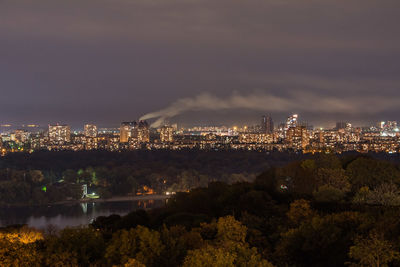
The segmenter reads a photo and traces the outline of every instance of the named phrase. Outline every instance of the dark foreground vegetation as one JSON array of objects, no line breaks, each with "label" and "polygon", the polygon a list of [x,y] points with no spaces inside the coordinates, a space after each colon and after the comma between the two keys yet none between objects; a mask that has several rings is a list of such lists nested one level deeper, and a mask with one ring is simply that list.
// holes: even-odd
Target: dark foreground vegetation
[{"label": "dark foreground vegetation", "polygon": [[36,205],[45,204],[68,200],[74,200],[82,198],[82,185],[87,184],[90,193],[95,192],[102,198],[117,196],[132,195],[149,192],[161,194],[167,191],[175,192],[188,190],[198,187],[206,187],[210,182],[219,181],[230,184],[236,182],[253,181],[258,174],[272,166],[281,165],[291,160],[298,159],[302,155],[281,153],[264,153],[240,151],[143,151],[136,151],[115,152],[101,151],[84,151],[76,152],[70,151],[23,153],[14,153],[0,159],[0,205]]},{"label": "dark foreground vegetation", "polygon": [[346,266],[400,266],[400,172],[398,163],[359,155],[355,156],[316,155],[291,162],[283,166],[270,167],[252,182],[240,182],[229,185],[223,182],[210,182],[207,188],[192,189],[189,193],[178,193],[169,200],[165,208],[148,211],[139,210],[122,217],[115,215],[98,218],[88,227],[59,230],[50,227],[45,233],[24,227],[10,227],[0,230],[0,266]]}]

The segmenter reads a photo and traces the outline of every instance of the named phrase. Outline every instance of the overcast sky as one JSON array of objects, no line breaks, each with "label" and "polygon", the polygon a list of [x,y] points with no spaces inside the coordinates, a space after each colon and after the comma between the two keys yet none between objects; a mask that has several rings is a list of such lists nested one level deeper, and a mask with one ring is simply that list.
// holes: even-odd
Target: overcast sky
[{"label": "overcast sky", "polygon": [[[104,126],[117,126],[121,121],[135,120],[148,113],[167,112],[173,116],[170,120],[187,125],[257,123],[263,113],[271,113],[277,123],[290,113],[297,112],[304,119],[315,125],[325,125],[345,119],[362,124],[382,120],[400,120],[400,0],[244,0],[5,0],[0,0],[0,123],[68,123],[77,127],[89,121]],[[179,112],[170,112],[177,107]]]}]

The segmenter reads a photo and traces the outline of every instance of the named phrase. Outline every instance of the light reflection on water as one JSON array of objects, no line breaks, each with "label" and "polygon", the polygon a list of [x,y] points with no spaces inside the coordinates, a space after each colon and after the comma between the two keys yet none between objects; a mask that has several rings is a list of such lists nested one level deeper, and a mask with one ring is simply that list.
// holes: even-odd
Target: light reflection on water
[{"label": "light reflection on water", "polygon": [[125,215],[137,209],[149,209],[163,206],[165,202],[164,200],[138,200],[134,201],[108,202],[66,204],[60,205],[29,207],[0,208],[0,227],[16,224],[23,224],[40,229],[45,229],[49,225],[53,225],[60,228],[70,227],[89,224],[96,218],[100,216],[108,216],[112,214]]}]

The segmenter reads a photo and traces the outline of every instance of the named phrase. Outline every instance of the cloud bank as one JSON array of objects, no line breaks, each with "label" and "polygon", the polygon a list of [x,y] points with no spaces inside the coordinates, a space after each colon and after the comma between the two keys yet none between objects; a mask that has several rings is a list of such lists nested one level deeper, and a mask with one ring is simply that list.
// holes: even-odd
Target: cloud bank
[{"label": "cloud bank", "polygon": [[[205,120],[204,123],[225,124],[230,121],[249,121],[265,110],[281,121],[287,113],[316,108],[313,114],[301,113],[312,123],[327,122],[328,115],[320,111],[328,109],[321,104],[315,107],[317,101],[336,107],[339,111],[357,113],[352,117],[344,116],[340,118],[360,121],[399,120],[400,106],[389,112],[359,114],[348,106],[355,106],[363,110],[379,105],[381,110],[386,108],[378,99],[391,103],[393,98],[400,98],[400,67],[399,0],[360,0],[348,1],[326,0],[167,0],[71,0],[65,1],[43,0],[0,0],[0,88],[2,103],[0,107],[0,121],[13,124],[29,124],[67,123],[79,128],[88,121],[103,127],[117,127],[121,121],[135,120],[145,113],[165,107],[168,112],[159,114],[153,120],[181,112],[189,116],[178,116],[181,123]],[[204,110],[216,114],[212,117],[206,116],[207,112],[191,114],[190,110]],[[269,93],[251,93],[258,88],[267,88]],[[220,117],[223,112],[212,111],[229,108],[229,114]],[[332,120],[338,120],[341,114],[331,113]],[[272,112],[281,107],[291,108],[282,112]],[[291,94],[296,90],[310,94]],[[378,94],[391,96],[386,98],[372,96]],[[237,89],[241,94],[230,94]],[[205,114],[197,120],[193,117]],[[205,90],[211,94],[202,94]],[[175,101],[183,97],[190,98]]]},{"label": "cloud bank", "polygon": [[143,120],[156,119],[150,126],[156,128],[162,126],[165,120],[169,119],[189,111],[214,111],[230,109],[246,109],[267,112],[287,112],[292,111],[301,113],[304,112],[319,114],[323,113],[328,114],[336,113],[349,114],[360,114],[369,115],[392,110],[398,107],[400,103],[400,99],[388,96],[365,95],[343,96],[344,97],[320,95],[313,93],[298,91],[287,96],[280,96],[268,93],[258,93],[244,94],[234,93],[227,97],[221,97],[207,93],[203,93],[193,97],[183,98],[179,99],[163,109],[143,115],[140,119]]}]

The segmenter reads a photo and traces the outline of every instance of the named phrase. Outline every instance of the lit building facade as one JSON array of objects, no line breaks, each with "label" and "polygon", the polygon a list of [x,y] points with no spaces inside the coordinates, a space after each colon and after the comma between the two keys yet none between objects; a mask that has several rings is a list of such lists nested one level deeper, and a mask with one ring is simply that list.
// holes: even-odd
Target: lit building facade
[{"label": "lit building facade", "polygon": [[309,134],[306,127],[304,126],[298,126],[294,127],[290,127],[287,131],[285,140],[288,145],[288,147],[297,150],[305,149],[309,144]]},{"label": "lit building facade", "polygon": [[138,142],[139,143],[146,143],[150,142],[150,131],[148,123],[145,121],[139,121],[139,123],[135,123],[135,127],[133,129],[132,134],[132,138],[133,140]]},{"label": "lit building facade", "polygon": [[274,138],[273,134],[267,134],[247,133],[243,133],[238,136],[238,141],[239,143],[250,144],[267,144],[272,143],[274,142]]},{"label": "lit building facade", "polygon": [[19,130],[15,130],[13,135],[12,135],[14,140],[12,141],[15,141],[19,143],[24,143],[28,140],[29,136],[29,132],[28,132],[25,130],[17,129]]},{"label": "lit building facade", "polygon": [[174,128],[170,126],[163,126],[160,130],[160,141],[163,143],[169,143],[173,142],[173,138]]},{"label": "lit building facade", "polygon": [[136,126],[136,122],[122,122],[120,128],[120,142],[123,143],[127,143],[131,137],[132,135],[132,131],[135,126]]},{"label": "lit building facade", "polygon": [[286,131],[290,128],[296,127],[297,126],[298,118],[298,114],[294,114],[288,117],[286,122],[285,129]]},{"label": "lit building facade", "polygon": [[69,143],[71,140],[71,133],[70,126],[66,125],[60,125],[56,124],[58,125],[49,125],[48,131],[49,141],[50,143],[55,144],[60,144]]},{"label": "lit building facade", "polygon": [[86,124],[84,127],[84,135],[87,137],[93,138],[97,137],[98,133],[98,130],[96,125],[90,124]]}]

